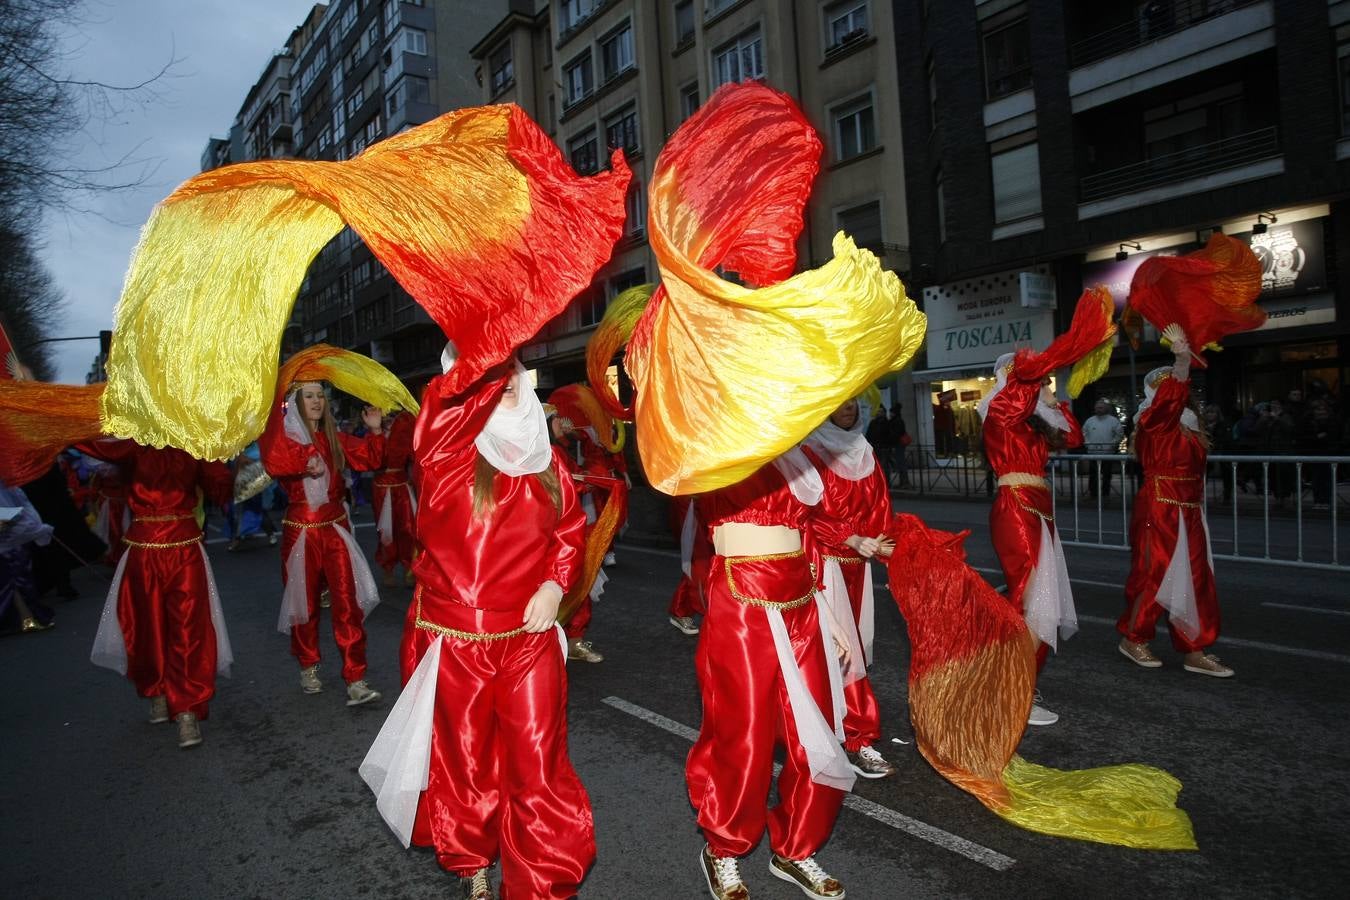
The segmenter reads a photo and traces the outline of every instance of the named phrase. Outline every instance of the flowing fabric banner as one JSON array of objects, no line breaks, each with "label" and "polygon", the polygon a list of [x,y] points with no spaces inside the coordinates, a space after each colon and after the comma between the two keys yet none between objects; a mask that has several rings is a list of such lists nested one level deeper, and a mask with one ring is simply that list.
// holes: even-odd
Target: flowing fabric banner
[{"label": "flowing fabric banner", "polygon": [[1029,763],[1015,754],[1032,704],[1036,678],[1035,646],[1020,613],[966,564],[962,544],[968,532],[954,534],[931,529],[913,515],[899,514],[886,531],[897,543],[888,564],[890,588],[907,626],[910,642],[909,709],[919,751],[938,773],[1002,817],[1023,828],[1052,835],[1146,849],[1184,850],[1197,849],[1189,816],[1175,805],[1182,783],[1166,772],[1143,764],[1126,764],[1063,772]]},{"label": "flowing fabric banner", "polygon": [[629,171],[617,152],[610,171],[588,178],[577,177],[553,142],[517,106],[503,105],[459,110],[380,142],[347,162],[280,160],[245,163],[200,174],[184,183],[157,207],[141,234],[119,304],[102,410],[105,431],[152,446],[174,445],[204,460],[232,457],[262,430],[274,392],[281,335],[310,261],[347,225],[458,346],[460,361],[444,386],[452,394],[467,386],[565,308],[606,260],[622,230]]},{"label": "flowing fabric banner", "polygon": [[[855,396],[884,374],[905,367],[922,342],[927,323],[893,272],[883,270],[877,258],[841,232],[833,239],[834,258],[819,268],[793,275],[803,210],[818,170],[822,144],[792,99],[760,83],[725,85],[672,136],[658,157],[649,193],[649,235],[663,281],[633,333],[625,363],[636,388],[636,420],[644,469],[653,487],[670,494],[696,493],[735,483],[794,446],[844,401]],[[723,277],[718,271],[735,272],[749,287]]]}]

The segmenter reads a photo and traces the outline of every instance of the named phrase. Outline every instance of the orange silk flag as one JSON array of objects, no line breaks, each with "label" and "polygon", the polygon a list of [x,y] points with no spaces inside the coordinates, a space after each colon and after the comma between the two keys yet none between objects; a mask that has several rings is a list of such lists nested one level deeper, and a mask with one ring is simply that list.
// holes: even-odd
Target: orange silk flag
[{"label": "orange silk flag", "polygon": [[152,446],[173,445],[203,459],[231,457],[262,431],[274,393],[281,336],[309,264],[328,242],[348,226],[456,344],[460,357],[444,388],[453,393],[468,385],[558,314],[607,259],[622,230],[629,171],[616,152],[611,171],[589,178],[577,177],[549,137],[514,104],[458,110],[383,141],[349,161],[266,160],[225,167],[190,178],[157,207],[143,231],[120,300],[102,410],[105,431]]},{"label": "orange silk flag", "polygon": [[[876,257],[840,232],[833,240],[834,258],[821,267],[792,276],[803,209],[818,169],[822,144],[791,98],[757,82],[724,86],[674,134],[658,157],[649,193],[649,236],[663,281],[635,330],[624,362],[636,388],[636,419],[644,471],[653,487],[670,494],[698,493],[737,482],[799,442],[844,401],[857,396],[878,378],[907,364],[923,339],[926,323],[894,273],[882,269]],[[749,287],[724,278],[717,270],[735,272]]]},{"label": "orange silk flag", "polygon": [[100,437],[99,402],[104,389],[103,383],[78,386],[0,378],[0,480],[11,485],[22,485],[39,477],[49,469],[58,454],[69,445]]},{"label": "orange silk flag", "polygon": [[1218,341],[1232,334],[1260,327],[1266,320],[1266,314],[1256,302],[1261,291],[1262,277],[1261,263],[1245,243],[1216,232],[1201,250],[1179,257],[1151,257],[1141,264],[1132,278],[1125,321],[1134,321],[1133,311],[1151,323],[1161,332],[1171,324],[1180,325],[1192,349],[1195,365],[1205,367],[1202,349],[1220,349]]}]

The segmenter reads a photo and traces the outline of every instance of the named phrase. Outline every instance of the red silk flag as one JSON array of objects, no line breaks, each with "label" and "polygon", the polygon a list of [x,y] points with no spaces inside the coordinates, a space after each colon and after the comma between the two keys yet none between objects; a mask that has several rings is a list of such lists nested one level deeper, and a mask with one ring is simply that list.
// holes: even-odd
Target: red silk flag
[{"label": "red silk flag", "polygon": [[174,445],[204,459],[231,457],[263,430],[275,388],[281,335],[308,267],[323,246],[348,226],[456,344],[459,361],[442,385],[458,393],[559,314],[608,259],[623,226],[629,170],[616,152],[612,170],[590,178],[577,177],[550,138],[515,105],[502,105],[459,110],[382,141],[349,161],[267,160],[226,167],[190,178],[159,205],[143,231],[118,308],[103,409],[104,430],[152,446]]},{"label": "red silk flag", "polygon": [[0,380],[18,378],[20,373],[18,356],[1,321],[0,321]]},{"label": "red silk flag", "polygon": [[1179,325],[1192,349],[1195,365],[1205,367],[1202,349],[1221,349],[1219,342],[1229,335],[1261,327],[1267,316],[1256,302],[1261,290],[1261,263],[1247,244],[1216,232],[1201,250],[1179,257],[1153,257],[1144,261],[1135,272],[1131,284],[1125,320],[1132,320],[1131,309],[1162,331],[1172,324]]}]

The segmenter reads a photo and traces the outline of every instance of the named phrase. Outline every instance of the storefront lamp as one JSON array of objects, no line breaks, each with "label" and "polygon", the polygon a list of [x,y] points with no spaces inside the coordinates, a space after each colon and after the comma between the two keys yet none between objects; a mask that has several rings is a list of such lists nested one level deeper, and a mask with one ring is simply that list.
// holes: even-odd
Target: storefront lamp
[{"label": "storefront lamp", "polygon": [[1126,248],[1128,247],[1137,252],[1142,250],[1141,244],[1134,241],[1127,241],[1121,243],[1115,257],[1116,262],[1122,262],[1126,260],[1129,254]]},{"label": "storefront lamp", "polygon": [[1276,215],[1272,213],[1263,213],[1258,214],[1257,221],[1253,224],[1252,231],[1253,235],[1265,234],[1268,229],[1268,224],[1273,224],[1278,222]]}]

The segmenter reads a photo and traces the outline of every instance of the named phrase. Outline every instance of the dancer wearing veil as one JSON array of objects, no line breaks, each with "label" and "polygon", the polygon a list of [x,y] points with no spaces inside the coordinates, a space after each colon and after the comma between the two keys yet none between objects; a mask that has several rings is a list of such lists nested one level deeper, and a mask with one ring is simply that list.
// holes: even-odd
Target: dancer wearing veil
[{"label": "dancer wearing veil", "polygon": [[291,634],[291,648],[301,667],[300,682],[303,692],[314,695],[323,689],[317,672],[320,659],[318,628],[320,593],[329,590],[334,636],[343,658],[342,675],[347,685],[347,705],[355,707],[381,698],[367,683],[365,617],[380,600],[368,564],[351,534],[347,511],[342,501],[343,473],[347,466],[366,472],[381,466],[385,447],[380,409],[367,406],[361,416],[369,434],[362,439],[338,431],[322,382],[304,381],[289,386],[285,402],[275,404],[259,443],[263,465],[287,493],[289,504],[283,523],[282,557],[284,593],[278,629]]}]

